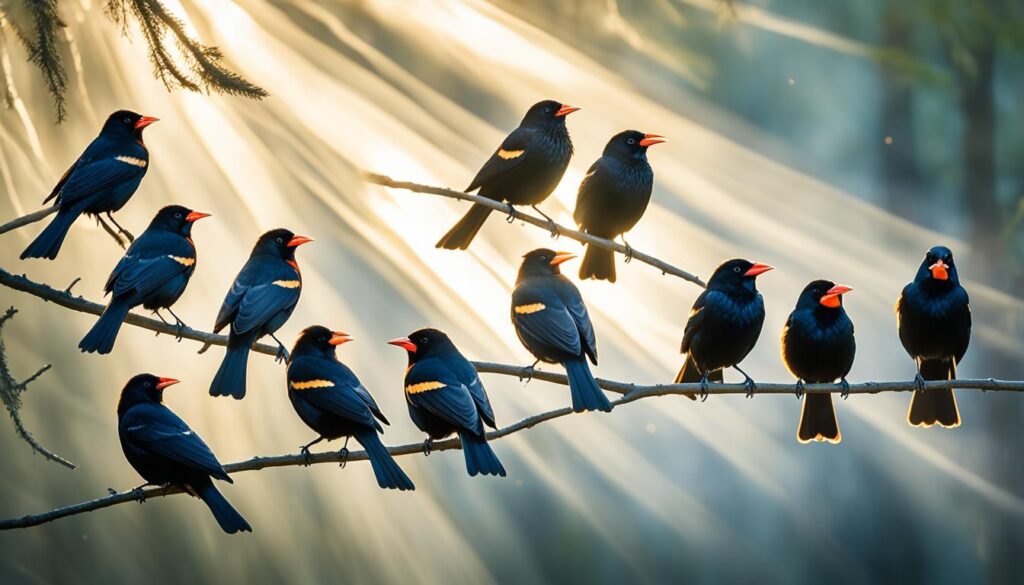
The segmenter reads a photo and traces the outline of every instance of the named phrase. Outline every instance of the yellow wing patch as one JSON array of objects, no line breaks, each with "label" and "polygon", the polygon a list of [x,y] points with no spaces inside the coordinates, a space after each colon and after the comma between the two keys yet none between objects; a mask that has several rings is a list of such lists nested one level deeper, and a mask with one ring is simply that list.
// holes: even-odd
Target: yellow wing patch
[{"label": "yellow wing patch", "polygon": [[525,150],[509,150],[499,149],[496,155],[503,159],[507,160],[517,158],[525,153]]},{"label": "yellow wing patch", "polygon": [[174,256],[170,254],[168,257],[176,262],[186,267],[191,266],[195,264],[195,258]]},{"label": "yellow wing patch", "polygon": [[291,388],[295,390],[303,390],[319,388],[328,388],[333,387],[336,385],[329,380],[321,379],[312,380],[297,382],[290,382]]},{"label": "yellow wing patch", "polygon": [[142,159],[137,158],[128,156],[118,156],[114,159],[124,163],[142,168],[145,168],[147,165],[147,161]]},{"label": "yellow wing patch", "polygon": [[404,388],[408,394],[416,394],[441,389],[448,385],[438,381],[428,381],[409,385]]},{"label": "yellow wing patch", "polygon": [[301,281],[297,280],[276,280],[272,284],[283,288],[287,288],[292,289],[297,288],[301,286]]},{"label": "yellow wing patch", "polygon": [[514,307],[515,313],[520,314],[530,314],[538,312],[543,310],[547,307],[542,303],[531,303],[533,304],[521,305]]}]

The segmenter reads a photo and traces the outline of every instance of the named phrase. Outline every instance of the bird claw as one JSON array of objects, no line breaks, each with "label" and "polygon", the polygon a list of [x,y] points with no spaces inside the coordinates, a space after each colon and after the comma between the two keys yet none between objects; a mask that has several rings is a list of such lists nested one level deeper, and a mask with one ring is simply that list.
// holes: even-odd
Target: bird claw
[{"label": "bird claw", "polygon": [[134,500],[141,504],[145,503],[146,499],[145,493],[142,486],[133,489],[130,493]]},{"label": "bird claw", "polygon": [[845,378],[841,378],[840,384],[842,388],[841,397],[844,401],[847,399],[850,393],[850,384]]},{"label": "bird claw", "polygon": [[427,438],[423,444],[423,452],[425,456],[429,456],[432,450],[432,445],[433,441],[431,438]]},{"label": "bird claw", "polygon": [[347,447],[343,447],[338,453],[340,460],[339,466],[343,469],[346,467],[347,462],[350,452]]},{"label": "bird claw", "polygon": [[507,216],[505,221],[510,224],[514,222],[516,218],[515,215],[516,210],[512,204],[508,204],[508,209]]},{"label": "bird claw", "polygon": [[624,263],[626,264],[630,263],[633,258],[633,249],[630,244],[623,239],[623,243],[626,249],[624,256]]},{"label": "bird claw", "polygon": [[277,352],[275,356],[275,362],[280,363],[287,362],[290,356],[289,352],[287,350],[283,345],[279,345]]},{"label": "bird claw", "polygon": [[915,376],[914,383],[918,392],[923,392],[925,389],[925,381],[922,375],[918,372]]},{"label": "bird claw", "polygon": [[798,400],[804,396],[805,392],[804,387],[804,383],[802,380],[798,380],[796,383],[795,395]]},{"label": "bird claw", "polygon": [[311,453],[308,446],[304,445],[300,447],[300,454],[303,459],[302,465],[308,467],[311,465]]},{"label": "bird claw", "polygon": [[549,219],[547,228],[550,233],[551,239],[558,239],[561,235],[558,224],[553,220]]},{"label": "bird claw", "polygon": [[744,383],[746,390],[745,398],[753,398],[756,390],[756,384],[753,379],[747,376]]},{"label": "bird claw", "polygon": [[700,401],[705,402],[709,395],[709,383],[707,375],[703,375],[700,384],[701,389],[700,394]]},{"label": "bird claw", "polygon": [[178,319],[175,327],[176,331],[175,338],[177,342],[181,342],[183,338],[184,332],[188,327],[185,323]]},{"label": "bird claw", "polygon": [[524,368],[527,372],[519,374],[518,378],[521,382],[525,380],[525,384],[523,385],[528,385],[532,380],[534,376],[537,363],[540,361],[538,360],[532,364]]}]

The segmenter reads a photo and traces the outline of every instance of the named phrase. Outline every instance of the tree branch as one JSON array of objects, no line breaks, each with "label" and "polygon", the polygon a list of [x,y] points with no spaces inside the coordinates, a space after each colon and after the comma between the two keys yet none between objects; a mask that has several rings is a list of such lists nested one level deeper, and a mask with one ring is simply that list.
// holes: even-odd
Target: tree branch
[{"label": "tree branch", "polygon": [[[555,224],[559,235],[584,243],[592,245],[625,255],[631,254],[632,258],[657,268],[664,274],[671,274],[705,288],[705,283],[697,276],[635,249],[629,250],[625,246],[610,240]],[[472,202],[506,214],[510,211],[509,205],[484,197],[446,188],[436,187],[403,181],[397,181],[387,176],[374,173],[364,173],[364,177],[367,182],[381,185],[386,187],[442,196]],[[510,214],[517,219],[549,231],[551,224],[545,220],[515,210]]]},{"label": "tree branch", "polygon": [[0,225],[0,234],[2,234],[27,225],[37,222],[54,213],[59,209],[59,205],[55,205],[23,216],[10,221],[4,224]]}]

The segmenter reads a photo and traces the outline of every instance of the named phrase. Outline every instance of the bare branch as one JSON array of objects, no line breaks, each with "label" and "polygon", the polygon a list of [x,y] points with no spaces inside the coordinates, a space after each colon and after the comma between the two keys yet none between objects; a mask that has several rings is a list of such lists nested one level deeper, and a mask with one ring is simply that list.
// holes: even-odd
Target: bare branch
[{"label": "bare branch", "polygon": [[2,234],[27,225],[37,222],[58,211],[60,205],[53,205],[53,206],[28,214],[10,221],[4,224],[0,225],[0,234]]}]

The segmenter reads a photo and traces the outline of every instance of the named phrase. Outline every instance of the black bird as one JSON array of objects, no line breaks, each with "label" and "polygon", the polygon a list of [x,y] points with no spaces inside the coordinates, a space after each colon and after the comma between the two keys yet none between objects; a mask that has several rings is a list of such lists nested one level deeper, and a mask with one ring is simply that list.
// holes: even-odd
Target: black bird
[{"label": "black bird", "polygon": [[[530,205],[554,226],[553,220],[538,209],[537,205],[546,199],[559,183],[574,152],[564,118],[579,108],[548,100],[537,103],[529,109],[518,127],[508,136],[480,170],[466,191],[471,192],[479,188],[481,196],[500,201],[513,205]],[[449,249],[466,249],[493,209],[474,204],[463,218],[439,240],[435,247]]]},{"label": "black bird", "polygon": [[923,385],[924,380],[950,380],[956,378],[956,369],[968,348],[972,323],[967,291],[960,285],[957,269],[950,250],[943,246],[935,246],[928,251],[913,281],[904,288],[896,305],[899,335],[904,348],[917,363],[916,382],[918,386],[911,401],[908,413],[909,425],[928,427],[936,424],[950,428],[960,426],[961,420],[952,388],[924,390]]},{"label": "black bird", "polygon": [[701,397],[706,400],[709,381],[723,382],[722,370],[731,367],[744,374],[748,397],[752,397],[757,385],[738,365],[755,346],[763,325],[765,314],[763,299],[756,287],[756,276],[771,270],[772,266],[740,259],[733,259],[719,266],[710,279],[705,290],[695,301],[685,328],[680,352],[688,355],[686,361],[675,379],[675,383],[701,382]]},{"label": "black bird", "polygon": [[560,271],[559,265],[577,256],[573,254],[538,248],[524,256],[512,295],[511,318],[519,339],[537,360],[549,363],[561,363],[566,369],[574,412],[590,410],[610,411],[613,407],[594,379],[587,361],[597,364],[596,336],[585,305],[577,288]]},{"label": "black bird", "polygon": [[306,425],[319,434],[318,438],[300,448],[308,457],[309,447],[322,441],[345,437],[346,441],[341,451],[343,464],[348,455],[347,445],[349,438],[354,437],[365,448],[380,488],[414,490],[413,483],[393,459],[378,434],[384,431],[377,421],[389,424],[370,394],[353,372],[336,357],[336,347],[353,339],[347,333],[332,331],[324,326],[313,326],[304,330],[292,350],[287,373],[288,396],[296,412]]},{"label": "black bird", "polygon": [[171,205],[160,210],[147,228],[132,244],[110,274],[104,288],[105,292],[112,295],[111,301],[99,319],[81,341],[78,347],[84,352],[110,353],[122,323],[130,310],[139,305],[154,312],[162,319],[158,310],[167,309],[176,320],[179,332],[185,325],[170,309],[184,291],[195,268],[196,250],[190,235],[193,223],[209,214],[194,211],[179,205]]},{"label": "black bird", "polygon": [[131,378],[122,391],[117,409],[119,438],[126,458],[132,466],[147,482],[138,492],[146,485],[173,485],[204,501],[223,530],[228,533],[243,531],[251,532],[252,528],[240,514],[234,509],[212,483],[211,477],[233,483],[208,446],[183,420],[162,404],[164,389],[180,381],[170,378],[161,378],[148,374],[141,374]]},{"label": "black bird", "polygon": [[[845,379],[852,366],[856,350],[854,327],[843,306],[843,294],[850,292],[852,288],[825,280],[816,280],[807,285],[799,297],[795,310],[791,313],[782,333],[782,358],[789,371],[798,378],[798,396],[803,393],[803,383],[832,383],[839,379],[844,389],[843,398],[847,395],[849,385]],[[839,444],[841,436],[833,405],[831,394],[805,394],[797,436],[799,442],[822,441]]]},{"label": "black bird", "polygon": [[486,475],[506,476],[506,471],[486,439],[484,424],[496,429],[494,414],[481,379],[472,363],[463,356],[445,333],[435,329],[420,329],[406,337],[392,340],[387,343],[406,349],[408,356],[408,366],[404,377],[405,394],[410,416],[416,426],[429,436],[424,443],[424,453],[429,455],[432,441],[444,438],[454,433],[459,435],[469,476]]},{"label": "black bird", "polygon": [[[654,175],[647,158],[647,147],[666,141],[662,136],[629,130],[615,135],[607,144],[601,157],[590,167],[579,188],[574,217],[581,231],[604,238],[613,239],[621,235],[627,250],[631,250],[629,244],[625,242],[624,233],[632,229],[645,212],[651,197]],[[580,267],[579,278],[584,279],[593,278],[599,280],[617,281],[613,251],[587,244],[587,249]],[[631,257],[627,251],[627,263]]]},{"label": "black bird", "polygon": [[274,334],[289,318],[298,301],[302,286],[301,273],[295,258],[295,251],[298,246],[310,242],[311,238],[294,234],[287,229],[276,229],[265,233],[257,241],[248,260],[236,278],[219,311],[213,331],[218,332],[230,324],[227,349],[224,359],[210,387],[210,394],[214,396],[232,396],[237,399],[245,398],[247,359],[251,345],[264,335],[270,335],[279,345],[278,359],[287,359],[287,351]]},{"label": "black bird", "polygon": [[143,129],[159,119],[124,110],[110,114],[98,136],[64,174],[44,202],[54,200],[59,207],[54,219],[21,254],[21,258],[56,258],[65,237],[73,222],[83,213],[97,215],[105,212],[108,218],[123,233],[131,237],[112,217],[111,213],[120,210],[134,194],[148,169],[149,154],[142,138]]}]

